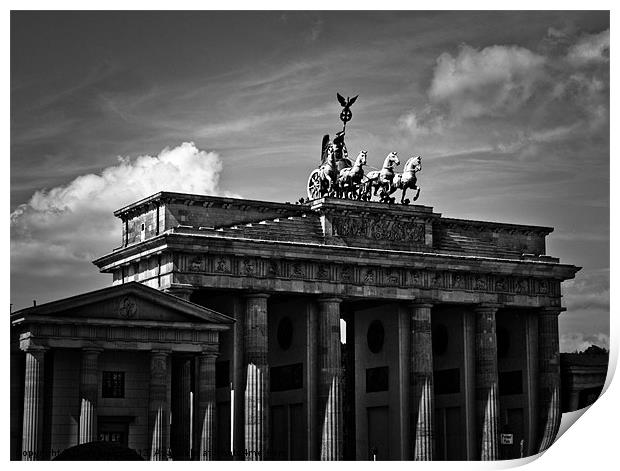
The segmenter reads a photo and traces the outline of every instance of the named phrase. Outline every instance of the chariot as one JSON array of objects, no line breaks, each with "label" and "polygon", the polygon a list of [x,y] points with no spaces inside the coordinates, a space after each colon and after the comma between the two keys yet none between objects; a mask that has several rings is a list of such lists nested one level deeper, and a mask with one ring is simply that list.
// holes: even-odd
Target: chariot
[{"label": "chariot", "polygon": [[331,142],[328,134],[323,136],[321,150],[321,165],[311,172],[307,184],[307,193],[309,200],[325,197],[333,197],[357,200],[368,201],[374,196],[379,198],[380,202],[395,203],[395,198],[391,196],[398,189],[402,189],[401,204],[409,204],[409,200],[405,198],[407,189],[417,190],[413,200],[417,200],[421,189],[416,185],[417,179],[415,174],[421,170],[421,156],[411,157],[405,164],[403,173],[395,173],[394,168],[401,164],[395,152],[390,152],[385,159],[381,169],[372,171],[365,175],[363,167],[367,164],[367,151],[361,150],[354,162],[349,159],[347,149],[344,141],[346,124],[351,118],[352,114],[349,107],[354,103],[357,97],[344,99],[341,95],[337,94],[338,99],[343,108],[340,117],[344,124],[343,130],[337,133]]}]

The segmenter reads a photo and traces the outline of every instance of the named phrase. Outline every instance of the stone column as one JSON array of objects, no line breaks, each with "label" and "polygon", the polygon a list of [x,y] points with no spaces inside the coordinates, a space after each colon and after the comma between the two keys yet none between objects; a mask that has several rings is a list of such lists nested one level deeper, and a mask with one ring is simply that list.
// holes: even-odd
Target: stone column
[{"label": "stone column", "polygon": [[247,461],[265,460],[269,447],[269,373],[267,360],[268,348],[268,325],[267,302],[268,294],[253,294],[246,297],[246,308],[244,336],[246,363],[245,409],[244,413],[245,427],[245,457]]},{"label": "stone column", "polygon": [[153,350],[150,356],[150,377],[149,400],[149,428],[151,436],[151,454],[150,459],[154,461],[168,460],[168,454],[170,443],[169,429],[170,419],[170,405],[168,401],[168,372],[169,352],[165,351],[159,351]]},{"label": "stone column", "polygon": [[[398,363],[398,391],[399,397],[398,406],[400,410],[399,426],[400,436],[401,437],[399,447],[401,461],[407,461],[413,459],[414,440],[411,433],[411,406],[412,402],[411,397],[412,366],[411,355],[411,307],[403,304],[398,308],[398,357],[400,360]],[[349,324],[347,324],[347,338],[349,338]],[[356,336],[354,331],[351,331],[352,337]],[[345,430],[349,426],[345,421]]]},{"label": "stone column", "polygon": [[86,348],[81,351],[80,397],[79,443],[80,444],[88,443],[97,440],[97,406],[99,377],[98,364],[98,359],[102,349]]},{"label": "stone column", "polygon": [[432,304],[419,302],[412,304],[411,309],[411,410],[415,433],[415,437],[413,441],[413,460],[434,460],[434,401],[433,378],[433,362],[431,328],[431,312]]},{"label": "stone column", "polygon": [[476,318],[475,313],[465,309],[463,309],[462,315],[463,327],[464,359],[465,378],[464,391],[466,426],[467,460],[474,461],[479,459],[479,442],[477,422],[476,380],[476,334]]},{"label": "stone column", "polygon": [[174,361],[173,369],[172,394],[172,403],[171,446],[174,460],[186,460],[190,459],[190,432],[191,434],[190,411],[191,377],[192,363],[191,358],[187,357],[180,357]]},{"label": "stone column", "polygon": [[480,305],[475,308],[476,322],[475,342],[476,370],[476,392],[477,424],[480,447],[480,461],[500,460],[499,451],[500,432],[499,423],[498,373],[496,328],[496,313],[499,307],[490,305]]},{"label": "stone column", "polygon": [[30,347],[26,350],[25,377],[24,402],[22,443],[22,460],[27,461],[41,460],[42,458],[43,407],[44,393],[44,372],[45,348]]},{"label": "stone column", "polygon": [[307,335],[306,339],[307,343],[306,359],[308,367],[306,373],[307,386],[306,391],[307,405],[307,415],[308,431],[307,440],[308,460],[314,461],[320,459],[319,450],[319,426],[318,421],[319,417],[318,410],[319,405],[318,396],[318,310],[316,304],[309,301],[307,304]]},{"label": "stone column", "polygon": [[244,341],[245,307],[245,300],[236,297],[233,301],[233,315],[236,323],[232,326],[233,344],[233,355],[231,364],[232,368],[232,385],[233,389],[231,409],[232,407],[232,422],[231,426],[233,459],[240,461],[245,459],[244,448],[245,450],[245,421],[244,417],[245,409],[245,402],[244,395],[246,379],[245,348]]},{"label": "stone column", "polygon": [[216,389],[215,366],[216,353],[208,352],[200,355],[197,359],[198,365],[197,369],[196,388],[197,392],[196,411],[197,435],[195,441],[195,446],[199,454],[198,459],[204,461],[216,460],[216,422],[217,418],[216,411]]},{"label": "stone column", "polygon": [[538,317],[539,377],[538,399],[539,407],[539,433],[540,441],[538,452],[546,450],[554,441],[558,431],[561,417],[560,396],[560,387],[561,383],[558,326],[558,316],[563,309],[559,307],[543,308]]},{"label": "stone column", "polygon": [[319,300],[319,369],[319,406],[321,434],[321,460],[343,460],[343,434],[342,425],[343,421],[341,379],[341,353],[340,330],[340,306],[341,300],[337,298],[328,298]]}]

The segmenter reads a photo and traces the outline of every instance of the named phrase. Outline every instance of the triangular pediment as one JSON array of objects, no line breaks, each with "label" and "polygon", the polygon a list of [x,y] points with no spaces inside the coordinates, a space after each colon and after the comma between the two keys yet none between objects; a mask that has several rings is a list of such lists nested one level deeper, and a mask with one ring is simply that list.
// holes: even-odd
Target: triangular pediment
[{"label": "triangular pediment", "polygon": [[234,321],[228,316],[136,282],[132,282],[125,284],[111,287],[36,306],[18,311],[12,314],[13,319],[28,315],[45,316],[53,316],[65,318],[94,319],[108,319],[150,322],[180,322],[222,324],[230,324]]}]

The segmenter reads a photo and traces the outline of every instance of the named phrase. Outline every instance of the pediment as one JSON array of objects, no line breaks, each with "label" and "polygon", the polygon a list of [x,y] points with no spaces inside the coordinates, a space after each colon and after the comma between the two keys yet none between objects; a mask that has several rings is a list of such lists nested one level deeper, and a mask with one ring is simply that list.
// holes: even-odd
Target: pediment
[{"label": "pediment", "polygon": [[220,313],[135,282],[95,291],[26,309],[13,313],[12,318],[30,315],[83,319],[108,319],[149,322],[185,322],[196,323],[229,324],[233,322],[231,318]]}]

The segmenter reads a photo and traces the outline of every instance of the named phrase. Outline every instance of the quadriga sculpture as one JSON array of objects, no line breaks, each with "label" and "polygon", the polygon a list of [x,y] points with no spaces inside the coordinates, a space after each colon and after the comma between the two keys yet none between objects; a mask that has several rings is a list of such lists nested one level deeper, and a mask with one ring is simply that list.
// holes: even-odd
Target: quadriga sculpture
[{"label": "quadriga sculpture", "polygon": [[337,196],[337,186],[338,172],[336,158],[336,147],[332,144],[327,146],[323,161],[320,167],[314,170],[310,175],[307,188],[309,200],[327,196]]},{"label": "quadriga sculpture", "polygon": [[420,192],[420,187],[416,185],[417,181],[416,173],[421,171],[421,156],[415,156],[407,160],[404,167],[403,172],[395,175],[392,185],[393,191],[397,189],[402,190],[401,203],[406,205],[410,203],[410,199],[405,199],[407,189],[417,190],[413,199],[414,202],[418,199]]},{"label": "quadriga sculpture", "polygon": [[361,184],[364,177],[364,172],[363,168],[367,163],[367,152],[363,149],[358,155],[352,167],[342,169],[339,174],[338,180],[339,194],[340,197],[351,199],[360,199],[361,191]]},{"label": "quadriga sculpture", "polygon": [[400,164],[400,160],[398,159],[397,152],[390,152],[385,158],[382,169],[377,171],[372,171],[367,174],[364,183],[363,193],[365,195],[363,199],[370,200],[371,196],[378,196],[381,202],[390,202],[390,194],[393,193],[392,184],[395,175],[394,168]]}]

